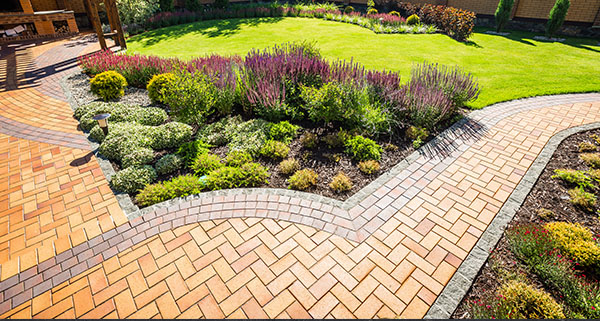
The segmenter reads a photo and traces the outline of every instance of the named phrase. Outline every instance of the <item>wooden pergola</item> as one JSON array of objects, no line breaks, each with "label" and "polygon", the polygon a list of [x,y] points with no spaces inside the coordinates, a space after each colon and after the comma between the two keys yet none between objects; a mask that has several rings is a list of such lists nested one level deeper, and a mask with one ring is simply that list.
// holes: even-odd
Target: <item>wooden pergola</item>
[{"label": "wooden pergola", "polygon": [[[108,49],[106,42],[106,37],[113,37],[115,43],[121,47],[121,49],[126,49],[126,44],[123,30],[116,4],[116,0],[84,0],[84,4],[86,9],[87,15],[98,37],[98,40],[102,49]],[[99,15],[99,4],[103,2],[105,7],[111,29],[110,33],[105,34],[102,29],[102,24]]]}]

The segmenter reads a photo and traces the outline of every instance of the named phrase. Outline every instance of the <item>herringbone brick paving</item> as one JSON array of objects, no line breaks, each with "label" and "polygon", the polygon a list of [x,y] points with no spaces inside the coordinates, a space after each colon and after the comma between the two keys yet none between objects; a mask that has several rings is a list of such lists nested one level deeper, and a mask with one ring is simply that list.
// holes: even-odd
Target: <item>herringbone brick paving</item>
[{"label": "herringbone brick paving", "polygon": [[[362,211],[348,211],[350,217],[366,217],[370,226],[359,242],[315,228],[281,219],[257,218],[209,219],[233,214],[238,203],[248,204],[246,197],[238,202],[221,197],[218,206],[210,205],[206,217],[201,219],[204,205],[191,203],[151,212],[115,228],[111,225],[68,246],[60,254],[17,269],[3,263],[0,299],[0,317],[23,318],[79,317],[90,318],[208,317],[267,318],[321,318],[422,317],[456,270],[551,136],[563,129],[600,120],[600,94],[586,98],[595,102],[550,105],[541,109],[532,100],[505,105],[506,114],[478,113],[479,119],[489,118],[491,126],[476,142],[455,151],[456,157],[447,157],[444,165],[434,172],[428,161],[413,162],[410,176],[393,179],[361,202]],[[291,206],[279,206],[271,209],[280,218],[290,217]],[[400,188],[413,195],[390,209],[389,205],[402,196]],[[51,146],[59,149],[55,156],[69,153],[68,148]],[[244,209],[243,216],[257,213]]]}]

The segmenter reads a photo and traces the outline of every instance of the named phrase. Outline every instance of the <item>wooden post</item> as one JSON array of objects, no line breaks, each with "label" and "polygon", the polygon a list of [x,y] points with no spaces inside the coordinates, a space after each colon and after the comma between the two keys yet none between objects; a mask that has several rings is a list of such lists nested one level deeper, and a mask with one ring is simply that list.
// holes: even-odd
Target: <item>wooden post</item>
[{"label": "wooden post", "polygon": [[118,9],[116,4],[116,0],[104,0],[107,8],[107,12],[112,18],[115,28],[117,35],[116,39],[122,49],[126,49],[127,46],[121,21],[119,16]]},{"label": "wooden post", "polygon": [[103,33],[100,19],[98,13],[98,8],[95,0],[84,0],[86,5],[87,14],[97,34],[100,45],[102,50],[108,49],[105,38]]}]

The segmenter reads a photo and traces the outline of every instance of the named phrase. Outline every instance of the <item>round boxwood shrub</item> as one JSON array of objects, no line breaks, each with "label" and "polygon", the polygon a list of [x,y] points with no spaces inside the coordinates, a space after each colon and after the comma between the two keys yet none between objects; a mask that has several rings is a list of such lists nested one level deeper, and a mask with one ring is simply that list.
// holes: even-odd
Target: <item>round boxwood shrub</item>
[{"label": "round boxwood shrub", "polygon": [[415,14],[413,14],[406,19],[406,23],[409,25],[416,25],[420,24],[420,17]]},{"label": "round boxwood shrub", "polygon": [[372,8],[367,11],[367,15],[374,15],[378,14],[378,10],[374,8]]},{"label": "round boxwood shrub", "polygon": [[114,71],[106,71],[97,75],[90,80],[90,88],[93,93],[101,97],[105,101],[107,101],[121,97],[124,95],[124,89],[127,85],[127,81],[123,76],[118,73]]},{"label": "round boxwood shrub", "polygon": [[153,150],[148,148],[139,147],[130,151],[125,155],[123,157],[121,162],[123,168],[126,168],[134,166],[138,166],[148,164],[152,162],[154,158],[154,154]]},{"label": "round boxwood shrub", "polygon": [[400,17],[401,17],[400,13],[396,11],[392,11],[388,13],[390,14],[389,15]]},{"label": "round boxwood shrub", "polygon": [[373,160],[380,160],[381,158],[382,147],[372,140],[359,135],[357,135],[347,140],[345,144],[346,148],[346,152],[356,161]]},{"label": "round boxwood shrub", "polygon": [[129,167],[116,173],[111,179],[110,183],[111,187],[117,191],[121,192],[130,193],[134,193],[142,189],[147,185],[151,183],[155,180],[157,175],[155,171],[150,165],[145,165],[140,167]]},{"label": "round boxwood shrub", "polygon": [[165,74],[154,75],[148,83],[147,88],[149,96],[152,101],[156,103],[164,103],[163,98],[164,89],[168,87],[173,80],[175,79],[175,75],[171,73],[163,73]]},{"label": "round boxwood shrub", "polygon": [[156,163],[155,166],[158,175],[164,175],[172,173],[176,171],[182,167],[183,161],[181,157],[177,155],[173,154],[167,154],[159,159]]},{"label": "round boxwood shrub", "polygon": [[317,184],[318,174],[311,169],[304,169],[298,171],[288,179],[289,187],[290,189],[301,190],[306,190],[311,187]]},{"label": "round boxwood shrub", "polygon": [[199,155],[198,155],[191,167],[191,168],[196,174],[200,176],[205,175],[215,170],[224,166],[219,156],[209,153],[204,153]]},{"label": "round boxwood shrub", "polygon": [[354,12],[356,10],[351,6],[346,6],[344,9],[344,13],[347,14]]}]

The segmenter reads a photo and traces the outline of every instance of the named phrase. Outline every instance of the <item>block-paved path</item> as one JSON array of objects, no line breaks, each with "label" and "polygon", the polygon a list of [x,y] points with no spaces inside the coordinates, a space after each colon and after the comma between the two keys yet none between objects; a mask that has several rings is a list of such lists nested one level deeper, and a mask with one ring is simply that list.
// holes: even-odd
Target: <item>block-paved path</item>
[{"label": "block-paved path", "polygon": [[[276,318],[293,317],[335,318],[406,317],[418,318],[424,315],[523,176],[550,137],[562,129],[600,121],[600,93],[535,98],[496,105],[470,115],[471,120],[456,131],[462,136],[427,150],[407,167],[382,180],[380,185],[348,208],[334,202],[308,201],[301,193],[288,196],[259,190],[223,195],[208,194],[166,207],[144,211],[144,215],[113,228],[109,226],[86,236],[90,241],[73,242],[37,264],[21,265],[17,274],[14,267],[2,265],[0,288],[0,317],[28,318],[79,317],[101,318],[202,317]],[[95,159],[91,158],[88,166],[95,166]],[[10,169],[0,177],[10,176]],[[60,149],[54,156],[64,155]]]}]

